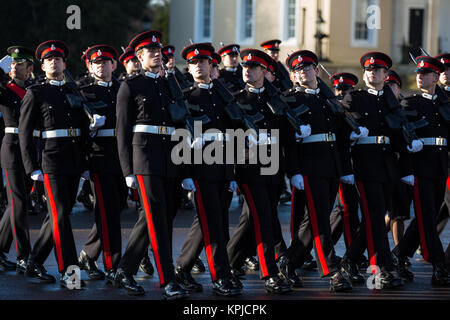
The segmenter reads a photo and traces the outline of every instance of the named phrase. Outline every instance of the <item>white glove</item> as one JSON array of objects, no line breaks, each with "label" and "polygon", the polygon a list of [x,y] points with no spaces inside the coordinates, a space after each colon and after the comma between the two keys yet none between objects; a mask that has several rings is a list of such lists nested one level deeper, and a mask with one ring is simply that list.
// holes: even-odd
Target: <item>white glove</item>
[{"label": "white glove", "polygon": [[341,176],[340,179],[340,181],[346,184],[351,184],[352,186],[355,182],[353,173],[349,175]]},{"label": "white glove", "polygon": [[267,133],[260,133],[259,136],[258,141],[258,145],[264,145],[268,143],[269,137]]},{"label": "white glove", "polygon": [[297,175],[292,176],[291,181],[291,183],[296,189],[300,190],[304,190],[304,182],[303,178],[301,174],[297,174]]},{"label": "white glove", "polygon": [[201,137],[196,137],[198,138],[195,138],[193,142],[191,144],[191,148],[195,149],[197,150],[202,148],[205,144],[205,140]]},{"label": "white glove", "polygon": [[406,185],[414,186],[415,180],[414,176],[413,175],[410,175],[403,177],[400,179],[402,182],[408,184]]},{"label": "white glove", "polygon": [[93,116],[93,120],[94,122],[89,125],[89,127],[91,130],[96,129],[101,127],[105,124],[106,118],[105,116],[101,116],[97,114],[94,114]]},{"label": "white glove", "polygon": [[365,127],[359,126],[360,134],[355,133],[357,132],[352,131],[350,135],[350,140],[354,141],[358,139],[367,137],[369,132],[369,130]]},{"label": "white glove", "polygon": [[126,184],[129,188],[136,189],[137,189],[137,180],[135,176],[136,175],[129,175],[125,177],[125,180]]},{"label": "white glove", "polygon": [[81,175],[81,177],[85,180],[90,180],[90,172],[88,170],[84,171]]},{"label": "white glove", "polygon": [[191,178],[187,178],[182,181],[182,188],[186,190],[195,192],[196,190],[195,185],[192,179]]},{"label": "white glove", "polygon": [[235,193],[237,189],[237,185],[236,181],[230,181],[228,189],[229,191],[234,193],[234,191]]},{"label": "white glove", "polygon": [[255,137],[251,134],[248,137],[248,144],[249,148],[251,148],[256,145],[258,144],[258,142]]},{"label": "white glove", "polygon": [[36,170],[31,173],[31,179],[35,181],[42,181],[42,182],[44,181],[44,177],[42,171],[40,170]]},{"label": "white glove", "polygon": [[300,135],[297,133],[295,133],[295,137],[297,142],[301,141],[300,140],[300,139],[305,138],[311,135],[311,128],[309,124],[305,125],[301,125],[300,127],[300,130],[302,134]]},{"label": "white glove", "polygon": [[413,140],[411,144],[411,148],[410,146],[407,146],[407,150],[410,152],[414,152],[413,153],[421,151],[423,147],[423,142],[420,140],[416,140],[418,139],[414,140]]}]

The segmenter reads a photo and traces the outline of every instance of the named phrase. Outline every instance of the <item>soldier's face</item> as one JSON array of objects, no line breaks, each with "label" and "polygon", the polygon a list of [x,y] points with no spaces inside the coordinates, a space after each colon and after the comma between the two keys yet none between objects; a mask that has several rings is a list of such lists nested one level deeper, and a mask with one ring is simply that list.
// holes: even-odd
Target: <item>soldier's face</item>
[{"label": "soldier's face", "polygon": [[11,69],[9,73],[9,75],[12,79],[16,79],[24,81],[28,79],[30,75],[33,70],[33,66],[31,63],[30,66],[27,62],[19,63],[21,64],[14,62],[11,65]]},{"label": "soldier's face", "polygon": [[272,83],[275,79],[275,77],[272,72],[266,72],[266,75],[265,76],[268,81]]},{"label": "soldier's face", "polygon": [[266,51],[268,54],[270,56],[276,61],[280,60],[279,59],[279,51],[273,50],[266,50]]},{"label": "soldier's face", "polygon": [[211,67],[210,60],[208,59],[195,59],[190,61],[188,65],[189,71],[193,77],[194,79],[207,80],[210,78]]},{"label": "soldier's face", "polygon": [[211,80],[218,79],[220,75],[217,65],[215,66],[213,66],[211,70],[211,76],[210,74]]},{"label": "soldier's face", "polygon": [[132,58],[126,62],[126,68],[127,74],[130,74],[135,72],[139,72],[141,68],[141,64],[139,60],[136,58]]},{"label": "soldier's face", "polygon": [[173,70],[175,67],[175,60],[173,56],[170,56],[168,60],[168,63],[166,65],[169,70]]},{"label": "soldier's face", "polygon": [[238,66],[239,62],[239,55],[237,54],[228,54],[222,57],[223,60],[222,60],[225,67],[234,68]]},{"label": "soldier's face", "polygon": [[416,78],[417,85],[419,89],[424,89],[428,90],[434,87],[438,81],[439,77],[436,73],[432,72],[421,72],[417,73]]},{"label": "soldier's face", "polygon": [[62,74],[66,67],[66,63],[64,61],[62,57],[56,56],[50,56],[52,57],[45,58],[41,66],[42,70],[45,72],[47,77],[51,79],[59,76],[62,75]]},{"label": "soldier's face", "polygon": [[253,65],[244,65],[243,68],[243,79],[245,83],[254,84],[258,82],[259,81],[263,80],[267,71],[263,68],[261,66]]},{"label": "soldier's face", "polygon": [[317,68],[313,65],[307,65],[303,67],[302,67],[295,72],[296,78],[296,82],[297,82],[301,85],[307,85],[315,81],[318,74],[318,68]]},{"label": "soldier's face", "polygon": [[141,64],[143,69],[150,69],[157,68],[161,66],[161,49],[159,48],[145,48],[137,52],[137,56]]},{"label": "soldier's face", "polygon": [[92,62],[91,65],[93,73],[95,77],[103,80],[108,81],[112,78],[111,77],[113,70],[113,62],[110,60],[97,60],[99,61]]},{"label": "soldier's face", "polygon": [[365,70],[365,74],[363,78],[366,81],[373,86],[379,85],[383,83],[387,75],[387,70],[384,68],[370,68]]},{"label": "soldier's face", "polygon": [[440,81],[443,85],[450,86],[450,67],[446,67],[445,71],[440,74]]}]

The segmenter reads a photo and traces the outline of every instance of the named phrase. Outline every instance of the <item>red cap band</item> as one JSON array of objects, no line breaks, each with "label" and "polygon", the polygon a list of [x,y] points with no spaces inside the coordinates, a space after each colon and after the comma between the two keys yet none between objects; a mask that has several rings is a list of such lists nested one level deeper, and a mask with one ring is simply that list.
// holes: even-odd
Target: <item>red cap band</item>
[{"label": "red cap band", "polygon": [[211,52],[207,50],[201,50],[195,49],[195,50],[188,53],[186,57],[187,60],[189,60],[193,57],[200,55],[211,57]]},{"label": "red cap band", "polygon": [[[100,50],[96,52],[95,52],[90,56],[90,60],[93,60],[99,57],[107,57],[113,59],[113,55],[111,53],[107,52],[103,52],[101,51]],[[99,51],[100,51],[100,53],[99,55]]]},{"label": "red cap band", "polygon": [[[157,43],[161,43],[160,42],[159,38],[153,37],[155,38],[149,39],[145,39],[147,40],[140,42],[137,46],[136,44],[135,51],[136,51],[141,47],[151,44]],[[156,41],[153,41],[154,40]]]},{"label": "red cap band", "polygon": [[388,67],[387,63],[383,60],[379,59],[375,59],[371,58],[372,59],[367,59],[364,63],[364,67],[366,67],[370,65],[381,65],[386,67],[386,68]]},{"label": "red cap band", "polygon": [[439,73],[442,71],[436,66],[432,64],[426,62],[422,60],[421,62],[417,64],[417,68],[426,68],[434,70]]},{"label": "red cap band", "polygon": [[[267,61],[256,56],[251,55],[246,55],[248,56],[244,56],[243,61],[246,62],[255,62],[259,63],[263,65],[264,65],[267,69],[268,65]],[[250,60],[249,57],[249,56],[250,56]]]},{"label": "red cap band", "polygon": [[51,51],[57,51],[63,54],[63,56],[65,55],[64,51],[61,49],[57,47],[53,47],[48,48],[42,51],[41,56],[41,60],[43,56],[47,53]]},{"label": "red cap band", "polygon": [[333,82],[333,86],[336,86],[342,84],[347,84],[353,86],[355,85],[355,82],[350,79],[346,78],[342,78],[342,81],[339,80],[341,79],[335,79]]},{"label": "red cap band", "polygon": [[301,63],[308,62],[315,63],[314,59],[310,57],[306,56],[302,57],[303,56],[299,56],[299,57],[293,60],[292,63],[291,67],[294,68],[299,64]]}]

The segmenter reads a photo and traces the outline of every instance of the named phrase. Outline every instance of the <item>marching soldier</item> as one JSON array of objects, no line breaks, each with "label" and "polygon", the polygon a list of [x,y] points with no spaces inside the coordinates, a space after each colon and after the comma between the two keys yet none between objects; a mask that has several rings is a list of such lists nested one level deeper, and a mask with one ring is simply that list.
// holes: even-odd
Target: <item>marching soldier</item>
[{"label": "marching soldier", "polygon": [[141,65],[134,51],[129,47],[128,46],[119,58],[119,62],[123,65],[126,71],[119,76],[119,80],[121,81],[125,80],[128,76],[139,73],[141,69]]},{"label": "marching soldier", "polygon": [[414,276],[412,272],[407,269],[402,262],[406,256],[412,256],[418,245],[417,239],[419,239],[424,260],[433,265],[433,272],[431,282],[433,286],[444,287],[448,285],[448,274],[444,262],[445,258],[443,248],[437,232],[436,223],[437,212],[444,199],[445,185],[448,174],[448,153],[447,142],[449,138],[450,104],[438,98],[436,94],[436,88],[440,73],[444,72],[445,68],[440,61],[431,57],[421,56],[416,58],[417,66],[417,83],[420,93],[405,98],[402,103],[406,110],[413,110],[417,111],[417,116],[410,116],[412,120],[424,119],[428,122],[427,126],[416,130],[418,136],[423,142],[424,146],[421,151],[408,156],[415,176],[405,177],[411,180],[410,184],[414,187],[414,201],[415,217],[411,222],[405,232],[404,236],[393,251],[398,260],[398,272],[400,276],[408,280],[412,280]]},{"label": "marching soldier", "polygon": [[[384,92],[391,89],[383,82],[392,64],[390,57],[380,52],[369,52],[361,57],[360,62],[364,70],[364,79],[367,87],[363,90],[354,91],[344,96],[343,103],[349,111],[360,115],[359,123],[368,129],[371,135],[366,137],[358,137],[352,149],[353,166],[357,183],[357,187],[361,197],[362,221],[360,227],[343,259],[343,268],[353,283],[364,283],[364,277],[358,270],[356,263],[367,247],[371,271],[375,277],[375,282],[380,285],[380,289],[386,289],[395,288],[403,285],[402,281],[391,273],[394,269],[392,257],[389,247],[384,218],[386,213],[392,206],[393,183],[400,178],[399,170],[395,152],[406,152],[406,147],[400,136],[400,130],[389,126],[386,119],[393,111]],[[410,152],[418,152],[422,146],[419,140],[415,140],[407,147]],[[393,100],[397,101],[392,93]]]},{"label": "marching soldier", "polygon": [[116,274],[116,284],[126,289],[129,294],[142,296],[145,292],[141,286],[137,285],[133,277],[137,272],[141,260],[150,243],[153,249],[156,267],[165,299],[175,299],[187,297],[189,293],[177,283],[172,260],[171,241],[171,233],[172,219],[175,215],[177,208],[175,196],[179,187],[177,178],[180,174],[180,170],[171,160],[171,150],[176,143],[172,141],[170,136],[175,128],[168,109],[171,99],[167,81],[160,76],[161,60],[161,33],[157,31],[147,31],[136,36],[129,45],[135,52],[142,65],[142,70],[138,75],[132,76],[122,82],[118,93],[117,104],[117,122],[116,127],[120,162],[128,187],[138,188],[143,210],[139,210],[139,218],[132,232]]},{"label": "marching soldier", "polygon": [[[2,141],[2,146],[0,154],[1,164],[5,174],[8,205],[0,222],[0,265],[7,270],[12,270],[16,269],[18,273],[24,273],[26,268],[27,260],[31,249],[28,225],[27,209],[29,201],[29,194],[33,184],[31,179],[25,175],[18,139],[18,127],[21,101],[25,95],[30,76],[33,71],[34,54],[32,50],[19,46],[8,47],[8,53],[13,59],[10,74],[12,80],[4,84],[0,88],[0,111],[2,114],[5,125],[5,136]],[[4,253],[9,251],[13,239],[15,245],[18,263],[14,264],[6,260]]]},{"label": "marching soldier", "polygon": [[239,62],[239,56],[240,46],[236,44],[232,44],[221,47],[217,52],[221,57],[224,68],[220,69],[220,78],[224,80],[228,87],[231,92],[235,92],[244,88],[245,84],[242,79],[242,68]]},{"label": "marching soldier", "polygon": [[[230,263],[233,268],[241,266],[247,256],[245,250],[239,250],[250,240],[248,236],[254,234],[259,262],[260,277],[265,281],[265,290],[271,293],[283,293],[291,290],[290,285],[282,278],[278,277],[278,268],[275,261],[275,243],[277,239],[275,233],[274,223],[276,219],[279,193],[279,186],[282,181],[281,171],[284,164],[283,152],[285,148],[289,148],[293,143],[290,139],[287,122],[280,116],[275,116],[270,110],[267,104],[269,97],[264,85],[265,74],[272,60],[266,53],[255,49],[247,49],[240,53],[243,63],[243,79],[246,83],[246,87],[236,94],[237,101],[243,105],[250,105],[252,109],[247,112],[249,115],[262,114],[265,118],[257,123],[258,128],[268,130],[266,134],[261,133],[257,141],[253,136],[249,136],[249,146],[251,150],[253,145],[259,148],[266,144],[272,148],[281,148],[279,161],[280,169],[273,175],[263,175],[260,171],[264,166],[260,164],[237,164],[236,169],[236,175],[239,189],[244,196],[248,210],[243,209],[239,224],[248,228],[253,228],[253,233],[245,231],[241,232],[237,231],[230,240],[227,247]],[[272,129],[278,129],[280,133],[278,137],[270,136]],[[248,162],[248,152],[246,148],[246,158]]]},{"label": "marching soldier", "polygon": [[[78,265],[76,249],[69,216],[77,194],[80,174],[87,178],[88,173],[86,164],[85,145],[87,122],[82,108],[69,105],[65,95],[72,92],[65,83],[63,72],[66,67],[66,59],[70,50],[64,42],[57,40],[49,40],[39,45],[36,50],[36,59],[42,63],[42,68],[46,75],[47,80],[43,83],[29,87],[22,101],[19,123],[19,139],[25,171],[34,180],[44,181],[45,190],[49,212],[42,225],[40,233],[28,260],[26,272],[29,276],[34,276],[45,282],[54,282],[55,278],[46,272],[42,265],[54,246],[59,273],[61,273],[60,285],[72,288],[71,274],[66,270],[71,266]],[[44,142],[42,153],[42,166],[37,161],[37,157],[33,142],[33,132],[34,128],[42,128],[42,138]],[[102,126],[104,118],[94,116],[94,121],[90,126],[95,127]]]},{"label": "marching soldier", "polygon": [[[119,86],[118,80],[113,79],[114,63],[118,55],[115,49],[106,45],[96,45],[90,47],[86,52],[86,58],[89,62],[94,82],[87,86],[82,87],[83,93],[93,101],[100,101],[106,104],[106,108],[97,109],[98,114],[106,117],[105,125],[91,134],[88,145],[88,152],[91,189],[94,191],[94,205],[95,223],[79,256],[79,266],[85,270],[91,279],[96,280],[106,278],[109,283],[114,282],[115,273],[121,257],[121,242],[120,213],[122,208],[121,195],[125,192],[126,186],[122,175],[117,147],[117,141],[115,137],[116,111],[116,97]],[[102,250],[105,274],[99,270],[95,262],[100,254]]]},{"label": "marching soldier", "polygon": [[290,78],[289,73],[284,66],[279,60],[279,55],[281,40],[275,39],[273,40],[269,40],[261,43],[260,45],[269,56],[276,61],[277,65],[275,77],[274,85],[282,91],[290,90],[294,86]]},{"label": "marching soldier", "polygon": [[[321,277],[330,276],[330,292],[348,291],[353,288],[347,278],[341,273],[339,261],[336,256],[333,243],[331,238],[330,215],[340,181],[347,184],[352,184],[354,179],[351,169],[349,149],[350,145],[349,136],[350,132],[344,124],[343,120],[326,105],[326,98],[320,91],[317,77],[318,73],[318,58],[313,52],[306,50],[301,50],[291,54],[287,59],[286,63],[294,74],[299,85],[287,96],[294,98],[296,102],[290,102],[291,109],[304,104],[309,107],[309,111],[300,116],[303,123],[307,123],[311,131],[311,136],[301,137],[296,133],[297,145],[293,152],[288,153],[287,171],[294,189],[291,211],[295,215],[297,211],[304,216],[303,226],[311,229],[318,270]],[[302,280],[295,272],[295,266],[300,264],[309,254],[311,248],[304,244],[302,239],[297,236],[292,239],[291,245],[288,249],[287,259],[280,269],[283,275],[294,287],[302,287]],[[295,199],[302,189],[305,194],[308,214],[304,213],[304,208],[297,208]],[[364,128],[360,128],[362,136]]]},{"label": "marching soldier", "polygon": [[[197,215],[178,259],[176,273],[179,280],[186,288],[192,291],[199,291],[203,288],[190,276],[190,272],[199,254],[198,249],[203,249],[195,241],[201,232],[204,244],[211,277],[213,282],[213,291],[216,295],[227,296],[234,296],[242,293],[238,282],[233,283],[226,248],[228,237],[228,226],[227,205],[224,195],[228,190],[235,191],[237,185],[234,179],[233,164],[225,163],[225,152],[224,155],[223,164],[199,164],[187,165],[182,184],[184,189],[194,191]],[[195,81],[194,85],[185,93],[187,101],[192,105],[198,106],[198,109],[190,109],[193,117],[207,116],[211,120],[204,124],[202,128],[203,133],[210,128],[218,131],[215,133],[205,133],[195,139],[191,146],[197,150],[208,147],[213,143],[224,149],[228,140],[225,131],[233,126],[225,110],[227,102],[223,98],[219,90],[227,90],[223,88],[217,88],[218,82],[210,79],[214,49],[210,44],[199,43],[190,45],[184,48],[181,54],[187,61],[189,70]]]}]

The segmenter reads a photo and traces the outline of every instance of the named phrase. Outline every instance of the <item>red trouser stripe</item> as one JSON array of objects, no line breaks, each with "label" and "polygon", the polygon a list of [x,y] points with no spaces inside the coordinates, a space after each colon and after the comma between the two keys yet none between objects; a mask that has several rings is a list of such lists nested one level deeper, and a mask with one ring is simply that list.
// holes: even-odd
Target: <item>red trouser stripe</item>
[{"label": "red trouser stripe", "polygon": [[293,240],[294,236],[294,207],[295,191],[295,187],[292,187],[291,198],[291,210],[290,225],[291,241]]},{"label": "red trouser stripe", "polygon": [[264,253],[264,249],[263,247],[261,233],[261,229],[258,212],[257,212],[255,203],[249,189],[248,185],[244,184],[242,187],[247,199],[254,221],[255,235],[258,255],[261,267],[263,278],[269,276],[268,270],[267,269],[267,265]]},{"label": "red trouser stripe", "polygon": [[62,251],[61,242],[59,228],[58,219],[58,215],[52,191],[48,174],[44,174],[44,184],[47,191],[48,196],[48,200],[50,204],[51,213],[53,222],[53,233],[54,239],[57,258],[59,268],[59,272],[63,272],[64,268]]},{"label": "red trouser stripe", "polygon": [[33,184],[32,188],[30,192],[31,195],[34,191],[36,182],[36,180]]},{"label": "red trouser stripe", "polygon": [[304,180],[304,187],[307,200],[308,208],[310,216],[312,230],[315,244],[319,259],[324,275],[328,275],[330,273],[328,268],[326,262],[320,239],[319,229],[318,227],[317,216],[314,201],[309,183],[308,176],[303,176]]},{"label": "red trouser stripe", "polygon": [[365,190],[362,182],[358,181],[360,182],[357,182],[358,186],[361,196],[361,200],[362,210],[365,218],[366,226],[366,234],[368,246],[368,252],[370,263],[372,267],[372,272],[374,275],[377,271],[376,264],[377,266],[375,255],[374,245],[374,241],[373,237],[370,217],[368,205]]},{"label": "red trouser stripe", "polygon": [[449,191],[450,191],[450,177],[448,177],[446,181],[446,184]]},{"label": "red trouser stripe", "polygon": [[106,216],[106,212],[104,204],[103,195],[99,178],[99,174],[94,174],[93,176],[97,201],[99,209],[101,220],[102,235],[103,249],[105,260],[107,270],[112,270],[112,262],[110,245],[109,236],[108,224]]},{"label": "red trouser stripe", "polygon": [[15,219],[14,210],[14,205],[13,196],[11,190],[9,181],[7,173],[7,171],[5,168],[5,175],[11,200],[11,201],[10,205],[12,209],[11,216],[12,226],[16,250],[17,257],[19,253],[18,250],[17,239],[15,227],[15,222],[14,217]]},{"label": "red trouser stripe", "polygon": [[213,258],[210,238],[208,225],[206,212],[204,206],[203,200],[201,194],[199,185],[197,181],[195,181],[196,192],[195,193],[198,205],[198,210],[202,227],[205,249],[206,254],[210,271],[211,277],[213,281],[217,281],[216,271],[215,271]]},{"label": "red trouser stripe", "polygon": [[423,214],[421,204],[420,195],[417,176],[415,179],[414,188],[414,199],[415,209],[418,225],[419,232],[420,236],[420,240],[422,252],[423,257],[425,261],[429,262],[429,253],[426,241],[424,229],[423,218]]},{"label": "red trouser stripe", "polygon": [[348,244],[347,242],[347,247],[350,247],[351,241],[351,237],[350,218],[350,214],[348,205],[345,200],[342,184],[340,182],[339,187],[339,195],[344,208],[343,221],[344,219],[344,230],[346,237]]},{"label": "red trouser stripe", "polygon": [[141,193],[142,199],[143,204],[149,230],[150,238],[154,255],[155,262],[158,272],[160,279],[160,284],[164,284],[165,281],[160,260],[156,235],[152,219],[151,212],[146,192],[144,181],[142,175],[136,175],[139,185]]}]

